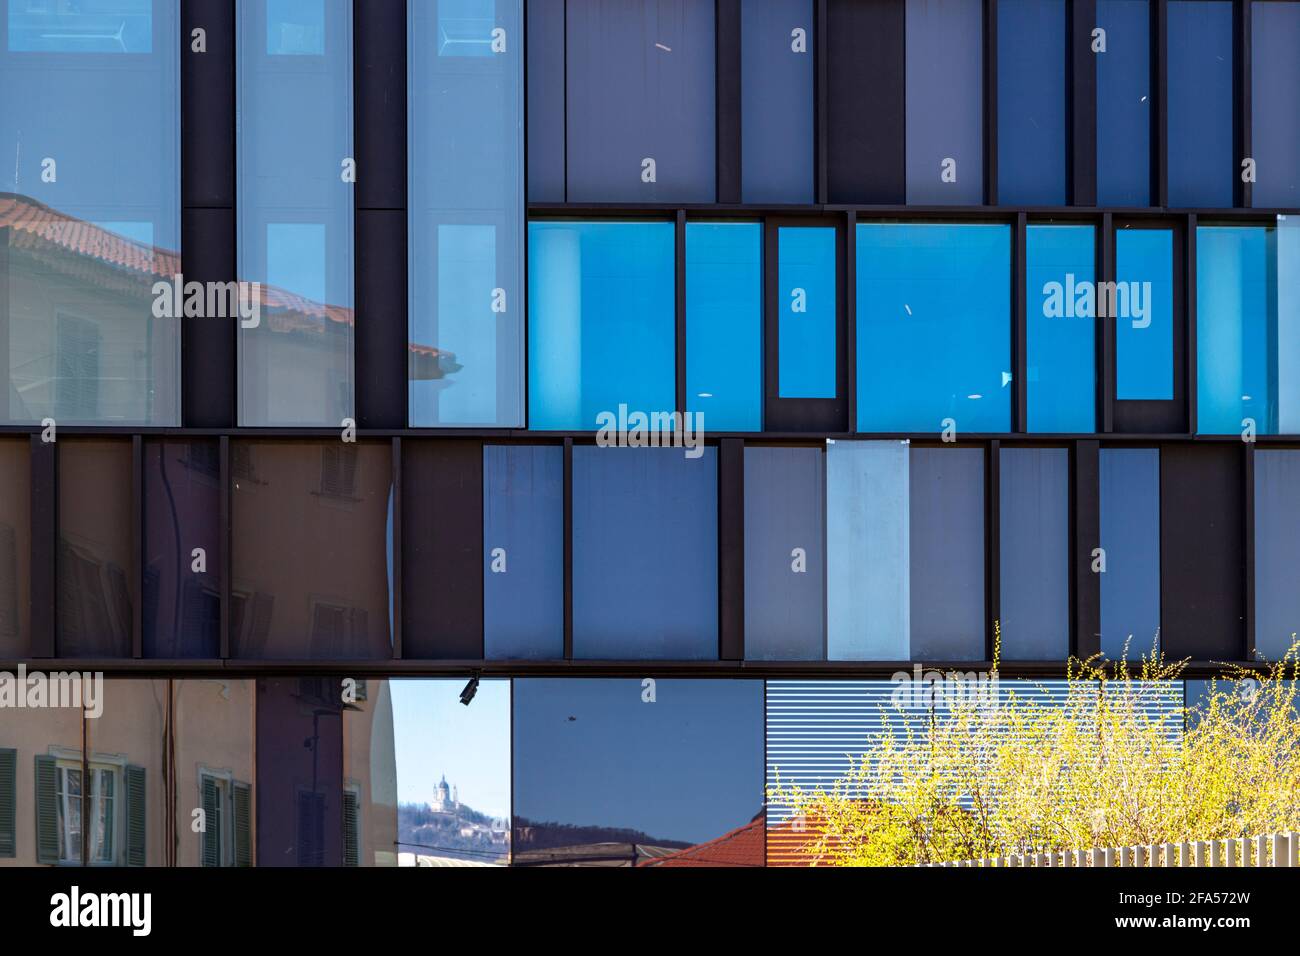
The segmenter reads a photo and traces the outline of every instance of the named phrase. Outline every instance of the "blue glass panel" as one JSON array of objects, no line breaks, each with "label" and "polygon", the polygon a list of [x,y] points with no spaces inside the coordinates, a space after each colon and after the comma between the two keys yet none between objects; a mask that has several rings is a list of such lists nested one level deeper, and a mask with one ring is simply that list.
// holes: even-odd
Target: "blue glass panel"
[{"label": "blue glass panel", "polygon": [[662,448],[609,448],[586,446],[573,449],[573,644],[576,659],[716,659],[718,651],[717,560],[717,473],[715,448],[704,448],[701,458],[690,459],[683,450]]},{"label": "blue glass panel", "polygon": [[833,660],[906,660],[910,657],[909,534],[909,444],[904,441],[835,441],[827,444],[827,658]]},{"label": "blue glass panel", "polygon": [[523,426],[523,104],[522,21],[520,0],[413,0],[409,3],[410,279],[410,418],[413,426]]},{"label": "blue glass panel", "polygon": [[1251,59],[1252,153],[1257,165],[1255,182],[1252,189],[1252,205],[1259,207],[1294,207],[1300,204],[1300,122],[1295,121],[1300,112],[1300,58],[1295,55],[1300,46],[1300,2],[1265,2],[1251,5],[1252,39]]},{"label": "blue glass panel", "polygon": [[1121,400],[1171,400],[1174,387],[1173,350],[1174,343],[1173,232],[1166,229],[1121,229],[1116,232],[1116,286],[1114,298],[1098,294],[1098,313],[1104,308],[1115,315],[1117,398]]},{"label": "blue glass panel", "polygon": [[1149,204],[1151,178],[1150,9],[1148,0],[1097,0],[1097,26],[1106,31],[1106,51],[1095,55],[1097,70],[1097,197],[1099,205],[1118,206],[1144,206]]},{"label": "blue glass panel", "polygon": [[910,541],[910,656],[917,661],[981,660],[985,658],[984,492],[984,451],[979,448],[912,448],[910,458],[909,491]]},{"label": "blue glass panel", "polygon": [[745,656],[752,660],[819,660],[824,658],[823,623],[825,601],[824,492],[824,452],[819,448],[751,447],[744,450],[745,476],[744,480]]},{"label": "blue glass panel", "polygon": [[1100,449],[1100,486],[1101,546],[1104,550],[1105,570],[1101,575],[1102,653],[1113,660],[1123,656],[1125,643],[1129,643],[1128,657],[1135,660],[1151,652],[1159,635],[1161,606],[1160,569],[1160,454],[1157,448],[1117,449]]},{"label": "blue glass panel", "polygon": [[914,204],[981,204],[984,196],[983,135],[983,3],[979,0],[906,0],[906,202]]},{"label": "blue glass panel", "polygon": [[778,229],[779,272],[778,276],[779,398],[836,398],[836,229],[828,227],[794,227]]},{"label": "blue glass panel", "polygon": [[566,9],[566,62],[567,191],[570,202],[713,202],[716,196],[715,4],[706,0],[620,0],[614,3],[568,3]]},{"label": "blue glass panel", "polygon": [[1096,396],[1095,359],[1096,326],[1094,289],[1095,261],[1094,227],[1083,225],[1030,225],[1027,230],[1026,267],[1027,271],[1026,308],[1028,357],[1027,380],[1028,428],[1031,432],[1073,432],[1092,433],[1095,429]]},{"label": "blue glass panel", "polygon": [[701,415],[700,426],[718,431],[761,431],[763,398],[762,337],[762,226],[757,223],[689,223],[686,228],[686,340],[687,410]]},{"label": "blue glass panel", "polygon": [[1233,3],[1228,0],[1170,0],[1167,13],[1168,77],[1168,202],[1171,207],[1232,207],[1235,176],[1239,173],[1233,153],[1234,131],[1234,104]]},{"label": "blue glass panel", "polygon": [[1002,448],[1000,472],[1000,609],[1003,659],[1010,660],[1065,660],[1070,652],[1070,540],[1069,451],[1063,448]]},{"label": "blue glass panel", "polygon": [[[741,4],[742,199],[748,203],[809,203],[813,201],[813,67],[814,63],[812,0],[766,0]],[[793,31],[802,29],[804,42],[798,45]]]},{"label": "blue glass panel", "polygon": [[1296,634],[1300,633],[1300,587],[1296,586],[1297,570],[1300,566],[1300,450],[1260,449],[1255,453],[1255,547],[1256,649],[1267,660],[1280,660],[1289,649]]},{"label": "blue glass panel", "polygon": [[556,446],[488,445],[484,446],[484,520],[483,543],[484,560],[483,597],[485,657],[501,659],[559,659],[563,657],[564,536],[563,519],[563,448]]},{"label": "blue glass panel", "polygon": [[617,413],[620,403],[642,413],[669,412],[675,408],[675,330],[674,225],[666,222],[531,222],[529,228],[529,422],[532,429],[596,429],[601,412]]},{"label": "blue glass panel", "polygon": [[240,280],[263,284],[260,322],[239,327],[239,423],[246,426],[335,426],[353,414],[353,186],[346,175],[353,156],[352,69],[352,5],[350,0],[240,0],[238,7],[238,263]]},{"label": "blue glass panel", "polygon": [[590,680],[584,679],[519,679],[514,682],[513,808],[515,827],[512,854],[515,864],[612,865],[763,865],[764,686],[760,680],[657,680],[651,684],[635,679]]},{"label": "blue glass panel", "polygon": [[998,23],[997,101],[998,105],[998,200],[1003,205],[1063,205],[1066,200],[1065,163],[1066,127],[1066,5],[1064,0],[1000,0],[997,7]]},{"label": "blue glass panel", "polygon": [[179,425],[180,306],[155,294],[156,283],[169,290],[180,271],[179,9],[175,2],[144,0],[82,0],[78,2],[13,2],[6,3],[7,42],[0,39],[0,149],[7,156],[0,247],[0,371],[4,378],[0,423],[35,423],[50,416],[61,424]]},{"label": "blue glass panel", "polygon": [[1197,229],[1198,431],[1207,434],[1238,434],[1248,427],[1264,434],[1300,432],[1300,312],[1297,299],[1300,284],[1300,224],[1280,216],[1277,228],[1252,226],[1210,226]]},{"label": "blue glass panel", "polygon": [[874,223],[857,226],[857,374],[859,431],[940,431],[949,417],[960,431],[993,432],[1009,430],[1011,369],[1010,228],[1004,225]]},{"label": "blue glass panel", "polygon": [[[8,6],[8,50],[15,52],[47,52],[113,54],[149,54],[153,48],[153,11],[155,0],[82,0],[72,3],[28,2],[9,0]],[[170,11],[160,11],[160,27],[176,30],[174,4]],[[172,41],[175,35],[164,31],[161,35]]]}]

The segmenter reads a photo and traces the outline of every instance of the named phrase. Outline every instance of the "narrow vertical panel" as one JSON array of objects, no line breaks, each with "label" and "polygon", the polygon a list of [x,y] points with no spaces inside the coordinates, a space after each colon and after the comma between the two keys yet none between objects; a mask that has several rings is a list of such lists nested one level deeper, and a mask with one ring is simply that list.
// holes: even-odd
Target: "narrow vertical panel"
[{"label": "narrow vertical panel", "polygon": [[1229,0],[1169,0],[1167,5],[1168,149],[1168,205],[1172,207],[1232,207],[1237,177],[1234,156],[1235,109],[1233,101],[1235,61],[1234,52],[1234,4]]},{"label": "narrow vertical panel", "polygon": [[1095,227],[1085,224],[1035,224],[1027,227],[1024,257],[1025,271],[1026,363],[1021,376],[1027,401],[1026,430],[1032,432],[1094,432],[1096,421],[1096,327],[1099,322],[1095,306],[1080,308],[1080,293],[1087,295],[1095,278]]},{"label": "narrow vertical panel", "polygon": [[[1233,44],[1234,62],[1232,95],[1234,110],[1234,136],[1233,151],[1234,173],[1234,206],[1249,207],[1253,205],[1254,180],[1244,175],[1243,165],[1248,158],[1254,158],[1253,135],[1253,14],[1256,4],[1250,0],[1233,3]],[[1261,0],[1259,6],[1266,6],[1270,0]]]},{"label": "narrow vertical panel", "polygon": [[984,192],[983,3],[979,0],[906,0],[906,197],[908,204],[958,205],[980,205]]},{"label": "narrow vertical panel", "polygon": [[1069,5],[1068,44],[1067,66],[1070,78],[1070,87],[1068,107],[1070,144],[1068,153],[1069,175],[1068,181],[1070,204],[1077,206],[1092,206],[1097,204],[1097,141],[1099,134],[1097,123],[1097,83],[1096,54],[1092,53],[1093,36],[1098,20],[1098,0],[1073,0]]},{"label": "narrow vertical panel", "polygon": [[1257,449],[1254,454],[1254,532],[1255,648],[1260,659],[1277,660],[1283,657],[1300,631],[1300,588],[1296,588],[1296,569],[1300,567],[1300,451],[1285,449]]},{"label": "narrow vertical panel", "polygon": [[741,116],[743,200],[748,203],[811,203],[814,199],[815,180],[814,89],[816,56],[813,0],[765,0],[759,3],[742,0],[740,7],[741,53]]},{"label": "narrow vertical panel", "polygon": [[985,455],[981,448],[912,448],[909,465],[910,567],[910,658],[919,661],[982,660],[985,654]]},{"label": "narrow vertical panel", "polygon": [[563,614],[564,660],[573,660],[573,594],[574,590],[573,569],[573,445],[572,438],[565,438],[563,446],[563,535],[564,603]]},{"label": "narrow vertical panel", "polygon": [[527,199],[532,202],[563,202],[565,198],[565,0],[531,0],[525,4],[527,43],[526,61],[527,145]]},{"label": "narrow vertical panel", "polygon": [[745,659],[745,449],[743,439],[722,439],[719,444],[718,459],[719,495],[718,499],[719,579],[719,660],[736,661]]},{"label": "narrow vertical panel", "polygon": [[1063,448],[1002,448],[999,480],[1000,611],[1003,660],[1064,661],[1070,654],[1070,605],[1069,452]]},{"label": "narrow vertical panel", "polygon": [[833,203],[858,204],[900,204],[906,201],[906,112],[905,97],[906,5],[904,0],[829,0],[827,32],[827,126],[828,200]]},{"label": "narrow vertical panel", "polygon": [[1170,658],[1180,659],[1236,661],[1244,655],[1244,593],[1241,570],[1244,559],[1244,473],[1241,448],[1234,444],[1210,445],[1164,445],[1161,450],[1161,645]]},{"label": "narrow vertical panel", "polygon": [[563,446],[488,445],[483,448],[483,551],[484,657],[498,659],[562,659],[564,622],[563,553]]},{"label": "narrow vertical panel", "polygon": [[1072,607],[1073,616],[1071,653],[1083,661],[1100,652],[1102,621],[1101,589],[1102,575],[1093,570],[1096,549],[1101,546],[1100,476],[1099,443],[1095,441],[1078,441],[1073,450],[1071,473],[1071,548],[1073,556]]},{"label": "narrow vertical panel", "polygon": [[1251,188],[1251,204],[1258,207],[1295,207],[1300,204],[1300,124],[1294,120],[1300,112],[1300,58],[1295,54],[1300,47],[1300,2],[1261,2],[1250,4],[1250,110],[1251,156],[1257,163],[1257,178]]},{"label": "narrow vertical panel", "polygon": [[365,172],[357,178],[355,198],[356,209],[401,209],[406,206],[407,170],[407,0],[368,0],[354,7],[354,56],[355,148],[358,170]]},{"label": "narrow vertical panel", "polygon": [[1100,559],[1100,652],[1113,661],[1121,658],[1127,650],[1129,660],[1137,660],[1157,649],[1161,623],[1161,464],[1159,448],[1104,448],[1099,451],[1098,466],[1099,481]]},{"label": "narrow vertical panel", "polygon": [[[403,446],[403,485],[409,490],[403,501],[403,649],[405,659],[479,659],[483,657],[483,443],[457,440],[404,441]],[[417,496],[408,492],[412,488],[421,490]]]},{"label": "narrow vertical panel", "polygon": [[750,447],[745,450],[745,535],[744,539],[746,659],[753,660],[821,660],[826,655],[823,635],[825,574],[824,517],[824,456],[820,448]]},{"label": "narrow vertical panel", "polygon": [[1065,0],[998,0],[998,56],[997,79],[998,117],[998,201],[1005,205],[1064,205],[1067,198],[1067,118],[1066,114],[1067,32]]},{"label": "narrow vertical panel", "polygon": [[355,215],[356,290],[355,361],[356,417],[359,427],[373,429],[400,429],[407,425],[407,369],[416,376],[433,363],[428,354],[413,342],[408,354],[406,336],[407,298],[407,218],[405,210],[358,209]]},{"label": "narrow vertical panel", "polygon": [[220,576],[220,635],[219,656],[223,661],[231,657],[233,566],[231,542],[232,538],[232,494],[233,488],[232,475],[231,444],[229,436],[220,436],[219,442],[220,495],[219,504],[219,538],[221,547]]},{"label": "narrow vertical panel", "polygon": [[1084,62],[1095,62],[1096,115],[1095,138],[1095,159],[1097,203],[1104,206],[1145,206],[1150,204],[1152,176],[1152,122],[1157,112],[1152,93],[1151,0],[1096,0],[1096,26],[1105,31],[1106,50]]},{"label": "narrow vertical panel", "polygon": [[715,0],[716,20],[715,30],[717,203],[736,203],[742,200],[742,27],[741,0]]},{"label": "narrow vertical panel", "polygon": [[32,458],[31,440],[26,436],[10,436],[0,441],[0,659],[19,659],[32,656],[31,612],[32,608]]},{"label": "narrow vertical panel", "polygon": [[827,546],[827,659],[832,660],[906,660],[910,658],[909,539],[910,490],[908,442],[835,441],[826,447]]},{"label": "narrow vertical panel", "polygon": [[[182,411],[184,426],[192,428],[227,428],[236,425],[237,331],[242,320],[237,314],[224,317],[199,316],[180,319],[182,331]],[[182,213],[183,274],[186,282],[229,283],[236,279],[236,215],[233,208],[187,208]]]},{"label": "narrow vertical panel", "polygon": [[144,549],[142,540],[144,497],[144,462],[143,437],[137,434],[132,437],[131,455],[131,562],[128,577],[132,611],[131,630],[131,656],[137,659],[143,657],[143,579]]},{"label": "narrow vertical panel", "polygon": [[403,621],[403,570],[404,566],[402,544],[403,515],[402,504],[403,497],[402,480],[402,438],[394,437],[391,441],[391,465],[392,495],[388,521],[389,539],[387,553],[390,570],[390,607],[389,612],[392,643],[392,658],[400,661],[403,657],[402,625]]}]

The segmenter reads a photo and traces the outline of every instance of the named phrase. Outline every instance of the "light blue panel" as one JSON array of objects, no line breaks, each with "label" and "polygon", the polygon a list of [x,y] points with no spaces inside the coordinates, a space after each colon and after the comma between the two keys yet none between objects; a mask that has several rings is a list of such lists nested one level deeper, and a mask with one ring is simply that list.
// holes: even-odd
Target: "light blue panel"
[{"label": "light blue panel", "polygon": [[[812,203],[814,174],[813,13],[811,0],[742,0],[741,11],[742,198],[745,203]],[[802,52],[795,49],[794,30],[802,29],[805,40]]]},{"label": "light blue panel", "polygon": [[1101,574],[1101,652],[1110,659],[1119,659],[1128,640],[1130,660],[1136,660],[1152,651],[1160,628],[1161,597],[1160,580],[1160,471],[1159,450],[1154,448],[1104,448],[1099,452],[1101,545],[1105,553],[1105,572]]},{"label": "light blue panel", "polygon": [[1252,419],[1260,433],[1276,432],[1276,410],[1272,386],[1277,377],[1269,339],[1276,325],[1276,231],[1265,227],[1210,226],[1197,228],[1197,344],[1198,432],[1205,434],[1241,434],[1244,419]]},{"label": "light blue panel", "polygon": [[573,631],[575,659],[717,659],[718,646],[717,541],[717,449],[704,447],[702,457],[689,460],[682,449],[581,446],[573,449]]},{"label": "light blue panel", "polygon": [[910,619],[911,659],[918,661],[981,660],[985,658],[984,491],[984,451],[978,448],[912,448],[909,480],[910,550]]},{"label": "light blue panel", "polygon": [[998,110],[998,200],[1001,205],[1064,205],[1066,200],[1066,7],[1064,0],[1000,0],[997,7],[998,27],[997,96]]},{"label": "light blue panel", "polygon": [[1007,660],[1062,661],[1070,654],[1070,544],[1069,451],[1063,448],[1002,448],[1000,458],[1000,610],[1003,658]]},{"label": "light blue panel", "polygon": [[238,28],[238,115],[237,150],[239,279],[266,285],[260,324],[238,329],[239,423],[245,426],[334,426],[354,413],[353,360],[354,186],[343,178],[344,162],[354,156],[352,93],[352,3],[315,0],[241,0],[236,8]]},{"label": "light blue panel", "polygon": [[905,441],[836,441],[827,445],[827,657],[831,660],[906,660],[910,659],[909,540],[909,445]]},{"label": "light blue panel", "polygon": [[1252,189],[1252,205],[1259,207],[1295,207],[1300,205],[1300,123],[1296,119],[1300,112],[1300,58],[1295,54],[1300,47],[1300,2],[1262,2],[1251,6],[1252,36],[1251,60],[1252,152],[1257,164],[1257,178]]},{"label": "light blue panel", "polygon": [[0,424],[34,424],[49,416],[61,424],[174,426],[180,424],[180,315],[154,316],[154,283],[181,271],[179,5],[172,0],[104,0],[54,3],[12,0],[0,14],[8,36],[0,42],[0,151],[5,159],[4,229],[0,231],[0,311],[4,315],[0,367],[5,385],[0,401]]},{"label": "light blue panel", "polygon": [[1234,130],[1234,102],[1233,3],[1229,0],[1170,0],[1167,8],[1168,88],[1168,202],[1171,207],[1231,207],[1239,160],[1233,154]]},{"label": "light blue panel", "polygon": [[1258,449],[1255,455],[1255,642],[1258,653],[1267,660],[1279,660],[1288,652],[1295,634],[1300,634],[1300,589],[1297,585],[1297,571],[1300,567],[1300,451],[1277,449]]},{"label": "light blue panel", "polygon": [[762,227],[759,223],[691,223],[686,226],[686,337],[687,410],[702,416],[703,428],[725,431],[757,431],[762,429],[763,386],[762,317]]},{"label": "light blue panel", "polygon": [[1028,427],[1029,432],[1068,432],[1091,433],[1095,431],[1096,401],[1095,345],[1096,339],[1095,299],[1090,305],[1087,298],[1095,275],[1094,227],[1083,225],[1030,225],[1027,230],[1026,268],[1027,272],[1026,307],[1028,359],[1027,378]]},{"label": "light blue panel", "polygon": [[[906,196],[908,204],[982,204],[984,192],[983,145],[983,3],[979,0],[906,0]],[[956,181],[945,182],[941,175],[948,160],[956,161]]]},{"label": "light blue panel", "polygon": [[945,419],[952,418],[960,432],[1001,432],[1010,430],[1011,374],[1010,228],[1005,225],[972,225],[884,222],[857,226],[857,352],[858,426],[859,432],[942,431]]},{"label": "light blue panel", "polygon": [[1097,91],[1097,202],[1104,206],[1147,206],[1150,201],[1151,176],[1150,13],[1149,0],[1097,0],[1097,26],[1106,31],[1106,51],[1095,55]]},{"label": "light blue panel", "polygon": [[665,222],[554,222],[529,223],[529,424],[532,429],[596,430],[601,412],[618,413],[619,404],[627,404],[629,412],[671,412],[675,407],[675,327],[674,224]]},{"label": "light blue panel", "polygon": [[824,456],[821,448],[749,447],[744,452],[745,658],[752,660],[824,660],[825,561]]},{"label": "light blue panel", "polygon": [[836,398],[836,230],[831,227],[783,227],[778,229],[778,249],[779,265],[777,294],[779,350],[779,398]]},{"label": "light blue panel", "polygon": [[563,449],[559,446],[484,445],[483,545],[484,563],[484,625],[485,657],[492,659],[563,659],[564,609]]},{"label": "light blue panel", "polygon": [[[416,426],[518,427],[523,425],[523,322],[524,136],[522,23],[521,0],[409,0],[408,11],[410,302],[409,335],[413,348],[409,391],[411,423]],[[493,30],[504,31],[493,48]]]},{"label": "light blue panel", "polygon": [[1174,380],[1173,357],[1174,342],[1173,233],[1167,229],[1121,229],[1116,232],[1116,301],[1110,306],[1116,313],[1116,392],[1119,400],[1169,400],[1173,398]]}]

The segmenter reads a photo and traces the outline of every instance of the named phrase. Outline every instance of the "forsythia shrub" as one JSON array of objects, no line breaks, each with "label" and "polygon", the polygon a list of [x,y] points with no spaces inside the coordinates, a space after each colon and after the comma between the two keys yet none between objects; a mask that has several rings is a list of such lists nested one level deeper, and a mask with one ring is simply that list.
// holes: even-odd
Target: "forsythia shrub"
[{"label": "forsythia shrub", "polygon": [[1046,702],[1030,682],[1003,683],[989,696],[953,694],[933,705],[928,732],[894,731],[890,724],[901,716],[884,707],[883,729],[870,738],[848,773],[827,789],[803,790],[777,781],[768,803],[786,805],[793,815],[780,839],[796,841],[798,858],[814,865],[905,865],[1001,855],[1238,837],[1300,829],[1300,717],[1296,697],[1300,648],[1299,641],[1263,675],[1242,669],[1210,683],[1203,700],[1189,711],[1149,706],[1161,683],[1180,679],[1184,664],[1165,662],[1157,651],[1143,658],[1139,667],[1071,661],[1065,698]]}]

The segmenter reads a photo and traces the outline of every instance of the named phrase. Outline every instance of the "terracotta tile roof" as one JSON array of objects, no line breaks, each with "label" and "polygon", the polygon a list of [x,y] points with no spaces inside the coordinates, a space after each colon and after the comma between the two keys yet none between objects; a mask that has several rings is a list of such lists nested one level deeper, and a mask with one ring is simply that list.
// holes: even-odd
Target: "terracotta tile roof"
[{"label": "terracotta tile roof", "polygon": [[642,862],[640,866],[669,867],[761,867],[765,865],[766,849],[765,814],[760,812],[753,820],[714,839],[659,858]]},{"label": "terracotta tile roof", "polygon": [[[29,197],[11,193],[0,193],[0,229],[11,229],[9,247],[47,257],[54,250],[56,261],[49,263],[82,279],[93,280],[84,266],[88,260],[128,274],[122,278],[139,281],[132,273],[149,277],[149,281],[168,280],[183,272],[181,256],[175,251],[141,243],[90,222],[67,215]],[[323,304],[276,286],[260,285],[262,314],[270,329],[283,332],[323,331],[325,322],[351,327],[356,322],[353,308]],[[413,371],[417,378],[436,378],[456,369],[454,354],[426,345],[411,343],[408,348],[417,364]],[[100,285],[115,285],[101,275],[92,277]],[[442,363],[427,360],[447,359]]]}]

